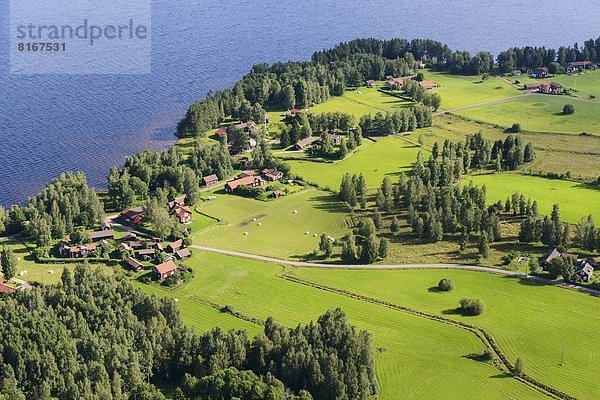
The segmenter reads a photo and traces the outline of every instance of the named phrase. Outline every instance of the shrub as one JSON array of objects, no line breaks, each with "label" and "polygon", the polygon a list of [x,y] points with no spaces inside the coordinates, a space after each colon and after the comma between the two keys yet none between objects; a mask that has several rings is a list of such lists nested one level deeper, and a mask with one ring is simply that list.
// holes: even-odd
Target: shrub
[{"label": "shrub", "polygon": [[518,133],[522,132],[522,128],[520,124],[521,123],[514,123],[510,129],[510,132],[513,133]]},{"label": "shrub", "polygon": [[439,281],[438,286],[439,290],[443,291],[448,292],[453,290],[455,285],[453,281],[449,279],[445,278],[444,278]]},{"label": "shrub", "polygon": [[566,104],[563,108],[563,114],[568,115],[574,114],[575,113],[575,109],[573,105],[571,104]]},{"label": "shrub", "polygon": [[521,358],[517,358],[517,359],[514,366],[513,371],[512,370],[514,376],[522,376],[523,374],[523,366],[524,368],[523,362]]},{"label": "shrub", "polygon": [[484,303],[480,299],[472,298],[462,298],[460,301],[460,311],[463,315],[470,316],[475,316],[480,315],[484,312],[485,308]]}]

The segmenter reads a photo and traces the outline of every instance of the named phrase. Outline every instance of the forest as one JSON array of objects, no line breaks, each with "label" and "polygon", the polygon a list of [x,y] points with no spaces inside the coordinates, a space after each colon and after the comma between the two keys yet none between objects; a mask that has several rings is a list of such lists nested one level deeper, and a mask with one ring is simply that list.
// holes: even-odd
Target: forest
[{"label": "forest", "polygon": [[237,330],[225,331],[219,328],[200,334],[183,325],[175,300],[153,296],[133,287],[126,279],[106,275],[98,269],[83,265],[76,268],[73,274],[65,268],[59,285],[40,287],[3,297],[0,306],[0,399],[94,399],[165,399],[160,390],[165,384],[176,385],[174,399],[222,399],[241,398],[249,400],[298,399],[365,399],[378,392],[370,334],[350,326],[342,309],[329,310],[315,322],[289,329],[268,318],[263,332],[251,339],[245,331]]}]

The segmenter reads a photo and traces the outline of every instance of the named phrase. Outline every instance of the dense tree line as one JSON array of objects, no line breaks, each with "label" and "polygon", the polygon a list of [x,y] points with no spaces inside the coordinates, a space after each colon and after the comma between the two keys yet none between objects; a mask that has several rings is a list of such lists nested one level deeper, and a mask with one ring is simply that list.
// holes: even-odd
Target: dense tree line
[{"label": "dense tree line", "polygon": [[419,128],[429,127],[432,123],[432,109],[427,106],[417,105],[417,106],[384,114],[380,112],[374,115],[368,114],[361,117],[359,125],[364,136],[385,136],[401,132],[412,131]]},{"label": "dense tree line", "polygon": [[83,171],[76,173],[64,173],[45,187],[37,196],[30,198],[26,206],[15,205],[9,208],[7,212],[0,212],[0,228],[4,227],[5,233],[14,234],[23,233],[43,249],[41,255],[47,254],[47,248],[51,243],[52,239],[62,238],[77,227],[91,228],[103,220],[104,212],[104,207],[94,189],[89,188]]},{"label": "dense tree line", "polygon": [[175,145],[168,150],[162,151],[146,150],[126,158],[125,164],[122,169],[112,168],[108,177],[108,195],[116,209],[121,209],[132,206],[137,199],[145,200],[149,193],[155,193],[159,188],[167,191],[167,197],[173,198],[182,193],[186,195],[186,202],[192,205],[198,195],[201,177],[215,173],[221,180],[233,174],[232,161],[227,149],[227,144],[220,145],[198,141],[194,144],[188,157],[184,158],[180,151]]},{"label": "dense tree line", "polygon": [[0,377],[0,397],[9,399],[48,398],[72,399],[91,398],[118,399],[165,399],[156,387],[160,382],[181,383],[174,397],[180,399],[242,398],[247,399],[365,399],[378,392],[370,334],[350,326],[342,310],[329,311],[314,323],[289,329],[268,318],[263,332],[251,340],[245,331],[214,329],[201,335],[183,325],[175,303],[172,299],[151,296],[134,287],[126,280],[107,276],[86,266],[79,266],[72,275],[69,269],[64,270],[60,285],[43,287],[4,296],[0,302]]},{"label": "dense tree line", "polygon": [[438,93],[432,92],[420,86],[418,80],[409,80],[404,83],[402,88],[407,95],[415,101],[424,105],[432,107],[434,111],[438,110],[441,104],[441,97]]},{"label": "dense tree line", "polygon": [[545,67],[549,67],[553,66],[551,73],[556,73],[560,72],[560,67],[566,63],[578,61],[587,61],[600,62],[600,38],[587,40],[581,47],[577,42],[572,46],[561,46],[558,50],[550,48],[528,46],[520,48],[511,48],[499,54],[497,60],[499,67],[502,72],[509,72],[518,69]]}]

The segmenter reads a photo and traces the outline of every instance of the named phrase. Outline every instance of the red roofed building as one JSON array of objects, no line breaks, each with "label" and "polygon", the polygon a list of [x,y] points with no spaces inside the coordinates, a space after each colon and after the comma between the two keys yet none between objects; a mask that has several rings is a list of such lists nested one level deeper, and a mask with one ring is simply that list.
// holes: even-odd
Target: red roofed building
[{"label": "red roofed building", "polygon": [[168,278],[174,275],[177,269],[177,265],[171,260],[169,260],[152,268],[155,275],[158,280],[163,280]]},{"label": "red roofed building", "polygon": [[16,291],[16,289],[12,287],[5,284],[4,285],[4,280],[1,276],[0,278],[0,293],[12,293]]},{"label": "red roofed building", "polygon": [[263,186],[265,182],[261,177],[257,176],[246,176],[241,178],[235,179],[226,183],[225,188],[226,192],[231,193],[239,186],[256,187]]},{"label": "red roofed building", "polygon": [[215,134],[220,137],[226,136],[226,130],[224,129],[219,129],[217,130],[216,130]]},{"label": "red roofed building", "polygon": [[125,224],[132,225],[136,225],[142,222],[144,217],[144,211],[145,211],[143,207],[135,207],[137,208],[125,209],[121,212],[119,217]]},{"label": "red roofed building", "polygon": [[397,77],[389,79],[386,82],[386,88],[389,89],[396,90],[400,90],[404,84],[405,81],[409,80],[413,80],[417,76],[405,76],[403,77]]},{"label": "red roofed building", "polygon": [[419,86],[427,90],[430,90],[438,87],[438,86],[435,82],[429,81],[422,81],[424,82],[419,82]]}]

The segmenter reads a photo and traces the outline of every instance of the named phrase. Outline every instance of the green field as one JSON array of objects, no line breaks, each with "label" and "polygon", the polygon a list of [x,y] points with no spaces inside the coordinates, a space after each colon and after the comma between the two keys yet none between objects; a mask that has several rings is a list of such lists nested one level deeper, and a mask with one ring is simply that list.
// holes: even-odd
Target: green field
[{"label": "green field", "polygon": [[333,97],[322,103],[309,108],[309,111],[315,113],[338,112],[343,112],[355,115],[358,120],[361,115],[391,112],[411,106],[412,102],[400,99],[380,92],[375,88],[370,88],[362,87],[356,90],[346,91],[343,96]]},{"label": "green field", "polygon": [[[450,399],[478,398],[483,399],[530,399],[543,398],[540,394],[502,373],[490,364],[474,361],[465,357],[469,353],[481,353],[485,347],[475,336],[461,329],[422,318],[287,281],[276,276],[283,271],[279,266],[213,254],[197,252],[187,264],[195,266],[196,278],[167,294],[177,299],[185,322],[202,330],[210,327],[211,310],[191,298],[198,298],[233,307],[237,311],[264,319],[269,316],[289,326],[310,322],[330,308],[341,307],[348,315],[351,323],[362,329],[367,329],[373,334],[378,376],[381,387],[380,400],[445,398]],[[218,321],[229,328],[232,322],[227,315],[226,321]],[[148,286],[154,294],[162,289]],[[247,326],[243,320],[239,326]]]},{"label": "green field", "polygon": [[[510,127],[514,123],[520,123],[523,130],[530,131],[555,133],[578,134],[585,132],[599,135],[598,118],[600,111],[600,103],[563,96],[533,94],[495,104],[480,106],[464,110],[457,111],[456,114],[475,120],[499,125],[505,127]],[[576,111],[574,115],[562,115],[563,106],[568,103],[574,104]]]},{"label": "green field", "polygon": [[560,207],[561,218],[566,222],[576,223],[583,217],[592,214],[596,221],[600,220],[600,189],[586,184],[562,180],[508,173],[494,174],[476,175],[465,178],[463,183],[467,184],[471,181],[477,186],[486,185],[488,202],[491,203],[500,200],[504,202],[506,198],[516,191],[532,199],[538,201],[540,214],[544,215],[550,214],[553,204],[558,203]]},{"label": "green field", "polygon": [[442,99],[442,103],[441,108],[446,110],[492,100],[518,95],[521,93],[516,87],[497,77],[490,77],[487,81],[482,81],[480,76],[461,76],[440,72],[434,72],[427,70],[425,73],[425,79],[436,82],[439,86],[435,91],[441,95]]},{"label": "green field", "polygon": [[[351,174],[363,173],[369,187],[379,187],[384,176],[389,176],[393,182],[397,181],[399,173],[410,169],[417,158],[417,154],[422,148],[398,137],[388,137],[379,140],[342,161],[334,163],[327,163],[293,160],[287,162],[292,168],[292,172],[302,177],[309,182],[313,182],[323,187],[329,187],[335,190],[339,188],[342,176],[347,172]],[[417,132],[410,136],[411,140],[416,140]]]},{"label": "green field", "polygon": [[286,258],[302,258],[312,251],[318,248],[319,238],[312,235],[325,233],[334,237],[344,236],[348,231],[349,222],[348,209],[331,194],[314,189],[307,189],[300,192],[282,197],[274,201],[266,202],[225,194],[218,194],[216,200],[199,205],[197,209],[220,220],[219,224],[193,233],[193,239],[196,244],[263,255]]},{"label": "green field", "polygon": [[[595,315],[600,299],[548,285],[498,275],[476,272],[452,270],[368,271],[341,271],[302,269],[296,273],[302,278],[425,311],[473,323],[491,332],[497,340],[500,347],[513,362],[518,356],[524,360],[525,372],[556,388],[580,399],[595,399],[600,395],[600,363],[600,345],[589,333],[600,330],[600,321]],[[477,297],[483,300],[487,311],[479,317],[463,317],[453,312],[461,297]],[[457,288],[451,293],[441,293],[429,288],[436,286],[440,279],[446,277],[453,279]],[[580,338],[589,338],[585,346],[581,346]],[[564,364],[559,365],[564,349]]]}]

